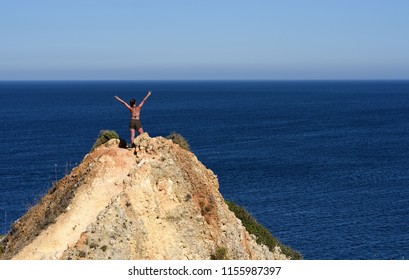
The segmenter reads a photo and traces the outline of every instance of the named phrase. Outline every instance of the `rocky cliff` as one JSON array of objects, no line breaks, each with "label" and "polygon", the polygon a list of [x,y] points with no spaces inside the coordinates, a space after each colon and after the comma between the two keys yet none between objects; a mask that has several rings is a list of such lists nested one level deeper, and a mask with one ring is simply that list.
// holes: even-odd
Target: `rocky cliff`
[{"label": "rocky cliff", "polygon": [[78,167],[54,185],[46,195],[21,218],[14,224],[10,232],[1,242],[2,258],[11,259],[160,259],[209,259],[222,249],[224,256],[230,259],[288,259],[277,246],[272,252],[265,246],[256,244],[254,236],[249,234],[236,217],[228,208],[218,189],[218,181],[216,175],[199,161],[194,154],[181,148],[170,140],[161,137],[151,138],[145,133],[135,139],[136,148],[131,150],[119,148],[119,140],[111,140],[89,153]]}]

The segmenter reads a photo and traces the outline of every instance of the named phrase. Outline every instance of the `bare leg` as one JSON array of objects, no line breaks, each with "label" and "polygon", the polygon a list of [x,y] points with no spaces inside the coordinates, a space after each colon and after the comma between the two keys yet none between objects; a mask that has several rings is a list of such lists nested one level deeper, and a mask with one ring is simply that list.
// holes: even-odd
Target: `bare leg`
[{"label": "bare leg", "polygon": [[138,132],[141,134],[145,133],[144,132],[142,127],[138,129]]},{"label": "bare leg", "polygon": [[133,145],[135,136],[135,129],[131,128],[130,129],[130,135],[131,145]]}]

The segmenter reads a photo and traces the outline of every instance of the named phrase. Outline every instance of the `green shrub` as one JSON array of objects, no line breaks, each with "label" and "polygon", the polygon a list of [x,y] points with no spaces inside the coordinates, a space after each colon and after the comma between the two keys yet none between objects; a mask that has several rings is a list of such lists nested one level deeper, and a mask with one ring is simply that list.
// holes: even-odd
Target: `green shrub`
[{"label": "green shrub", "polygon": [[211,260],[228,260],[227,253],[227,249],[224,247],[218,247],[214,253],[215,254],[211,254]]},{"label": "green shrub", "polygon": [[271,252],[275,250],[273,249],[277,246],[281,248],[282,253],[294,260],[302,259],[302,255],[298,252],[280,243],[280,241],[273,237],[271,233],[263,226],[256,221],[245,209],[237,205],[230,201],[226,201],[230,211],[234,213],[237,218],[241,220],[243,225],[249,233],[256,236],[256,242],[259,244],[263,244],[267,246]]},{"label": "green shrub", "polygon": [[117,133],[113,130],[104,130],[100,131],[99,135],[94,144],[92,148],[92,150],[93,150],[99,146],[107,142],[111,139],[119,139],[119,137]]},{"label": "green shrub", "polygon": [[[3,259],[3,256],[5,248],[5,244],[0,243],[0,260]],[[6,236],[4,235],[0,235],[0,241],[3,241],[3,238]]]},{"label": "green shrub", "polygon": [[177,144],[182,148],[188,151],[192,151],[190,150],[190,146],[188,142],[181,134],[174,132],[171,133],[171,134],[166,137],[166,139],[169,139],[173,141],[173,143]]}]

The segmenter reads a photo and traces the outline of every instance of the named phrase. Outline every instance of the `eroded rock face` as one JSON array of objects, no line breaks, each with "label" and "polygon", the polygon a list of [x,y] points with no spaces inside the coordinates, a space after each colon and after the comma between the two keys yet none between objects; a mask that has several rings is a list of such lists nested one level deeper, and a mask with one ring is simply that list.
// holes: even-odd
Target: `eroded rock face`
[{"label": "eroded rock face", "polygon": [[[172,260],[189,259],[210,259],[218,248],[224,248],[229,259],[287,259],[278,249],[274,252],[270,252],[267,247],[258,245],[228,208],[218,190],[218,181],[216,175],[199,161],[194,154],[182,149],[171,141],[161,137],[151,138],[145,133],[135,139],[136,148],[131,150],[118,148],[119,140],[111,140],[86,156],[81,164],[57,184],[45,197],[14,225],[12,232],[4,240],[5,258],[22,259],[150,259]],[[52,213],[56,218],[49,224],[41,226],[32,219],[43,219],[47,213]],[[54,202],[59,201],[66,197],[64,207]]]}]

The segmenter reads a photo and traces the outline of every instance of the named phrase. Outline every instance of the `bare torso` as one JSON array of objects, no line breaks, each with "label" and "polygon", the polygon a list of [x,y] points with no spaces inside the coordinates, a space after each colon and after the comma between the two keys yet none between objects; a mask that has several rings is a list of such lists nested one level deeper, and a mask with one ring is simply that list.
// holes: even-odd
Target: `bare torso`
[{"label": "bare torso", "polygon": [[139,120],[140,118],[140,109],[142,109],[138,106],[133,106],[130,110],[131,115],[131,119],[135,119]]}]

